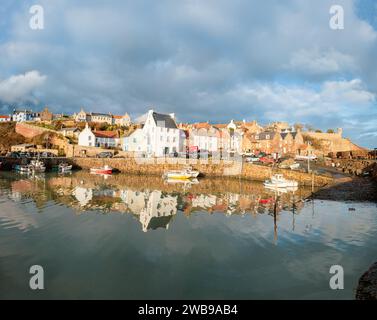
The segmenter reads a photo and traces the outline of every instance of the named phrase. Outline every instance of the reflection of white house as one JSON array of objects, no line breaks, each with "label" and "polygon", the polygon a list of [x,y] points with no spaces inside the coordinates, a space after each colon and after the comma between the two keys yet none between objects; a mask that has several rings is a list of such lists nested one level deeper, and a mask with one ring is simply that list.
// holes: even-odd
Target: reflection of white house
[{"label": "reflection of white house", "polygon": [[217,201],[217,197],[215,195],[211,195],[199,194],[201,195],[196,195],[192,200],[192,206],[195,208],[210,208],[216,205]]},{"label": "reflection of white house", "polygon": [[140,212],[139,220],[142,224],[142,228],[144,232],[149,231],[147,230],[152,229],[163,228],[168,229],[170,220],[177,212],[177,196],[165,195],[160,191],[153,191],[149,196],[146,208]]},{"label": "reflection of white house", "polygon": [[184,131],[179,129],[176,124],[174,114],[163,114],[157,113],[152,110],[149,110],[143,123],[142,129],[138,129],[128,136],[123,138],[123,150],[125,151],[145,153],[150,156],[163,156],[169,153],[176,152],[183,152],[184,142],[186,137]]},{"label": "reflection of white house", "polygon": [[127,189],[120,192],[120,196],[124,203],[126,203],[128,208],[133,214],[137,214],[137,215],[145,208],[146,204],[146,199],[147,197],[145,192],[129,190]]},{"label": "reflection of white house", "polygon": [[129,209],[132,213],[139,216],[139,221],[141,222],[143,231],[145,232],[151,229],[164,228],[168,228],[170,220],[177,212],[177,207],[178,203],[177,196],[166,195],[160,191],[143,191],[143,192],[128,190],[123,190],[121,193],[121,197]]},{"label": "reflection of white house", "polygon": [[78,186],[74,189],[73,193],[75,197],[80,204],[82,206],[86,206],[93,198],[93,193],[92,189],[91,189]]}]

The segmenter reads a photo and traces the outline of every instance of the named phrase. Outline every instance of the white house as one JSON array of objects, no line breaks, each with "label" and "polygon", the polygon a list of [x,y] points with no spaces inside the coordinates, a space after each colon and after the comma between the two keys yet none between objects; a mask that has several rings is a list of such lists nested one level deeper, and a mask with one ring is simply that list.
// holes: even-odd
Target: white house
[{"label": "white house", "polygon": [[79,134],[78,139],[78,145],[83,146],[93,147],[96,146],[96,138],[90,127],[89,127],[87,123],[86,126],[84,130]]},{"label": "white house", "polygon": [[236,152],[240,154],[242,153],[242,146],[243,132],[232,119],[231,122],[227,125],[227,129],[229,133],[229,139],[227,151],[231,153]]},{"label": "white house", "polygon": [[12,121],[12,117],[9,115],[0,115],[0,122],[8,122]]},{"label": "white house", "polygon": [[207,123],[198,123],[190,126],[189,131],[189,145],[191,149],[196,149],[201,151],[216,152],[219,150],[219,136],[220,134],[219,129],[216,128]]},{"label": "white house", "polygon": [[38,120],[40,116],[39,113],[34,112],[27,110],[14,110],[12,116],[12,121],[19,122],[34,121]]},{"label": "white house", "polygon": [[79,134],[78,139],[78,145],[83,146],[92,147],[111,148],[120,147],[120,140],[116,131],[92,131],[90,127],[89,127],[87,123],[85,129]]},{"label": "white house", "polygon": [[150,156],[155,156],[160,157],[173,152],[182,152],[184,148],[184,142],[186,138],[184,131],[179,129],[176,124],[174,114],[163,114],[157,113],[152,110],[149,110],[143,122],[143,127],[135,131],[127,137],[123,137],[123,147],[124,151],[136,152],[140,152]]}]

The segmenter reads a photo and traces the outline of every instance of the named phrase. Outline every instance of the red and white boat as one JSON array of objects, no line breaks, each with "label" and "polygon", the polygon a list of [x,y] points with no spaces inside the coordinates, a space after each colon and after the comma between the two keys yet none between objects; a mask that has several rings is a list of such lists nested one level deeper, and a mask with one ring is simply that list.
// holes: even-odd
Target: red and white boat
[{"label": "red and white boat", "polygon": [[112,174],[113,172],[113,168],[107,165],[103,166],[105,167],[99,168],[91,168],[90,171],[91,173],[96,174],[106,174],[104,175]]}]

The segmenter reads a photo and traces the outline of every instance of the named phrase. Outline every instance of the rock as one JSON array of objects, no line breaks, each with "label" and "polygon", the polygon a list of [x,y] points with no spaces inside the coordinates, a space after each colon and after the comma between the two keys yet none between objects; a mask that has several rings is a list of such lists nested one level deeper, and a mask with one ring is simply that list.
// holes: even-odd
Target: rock
[{"label": "rock", "polygon": [[369,270],[364,273],[359,280],[359,282],[356,293],[356,299],[359,300],[377,300],[377,262],[371,266]]}]

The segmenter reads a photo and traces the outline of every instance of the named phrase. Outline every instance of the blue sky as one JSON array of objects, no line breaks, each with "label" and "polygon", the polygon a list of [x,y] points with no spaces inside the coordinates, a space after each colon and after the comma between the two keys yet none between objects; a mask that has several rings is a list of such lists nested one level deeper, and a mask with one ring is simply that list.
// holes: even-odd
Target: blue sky
[{"label": "blue sky", "polygon": [[[377,64],[377,2],[373,0],[288,0],[284,1],[274,0],[198,0],[182,1],[170,0],[98,1],[48,0],[20,1],[2,0],[0,12],[0,113],[7,113],[12,106],[34,105],[38,108],[46,104],[56,112],[75,112],[83,106],[88,111],[123,113],[128,112],[135,118],[151,107],[162,112],[175,112],[181,121],[201,121],[224,122],[233,119],[256,120],[264,124],[275,120],[306,123],[321,129],[342,127],[347,137],[364,146],[377,147]],[[45,18],[45,29],[36,31],[29,28],[29,9],[32,4],[43,5]],[[332,4],[342,5],[345,11],[345,30],[329,29],[329,10]]]}]

